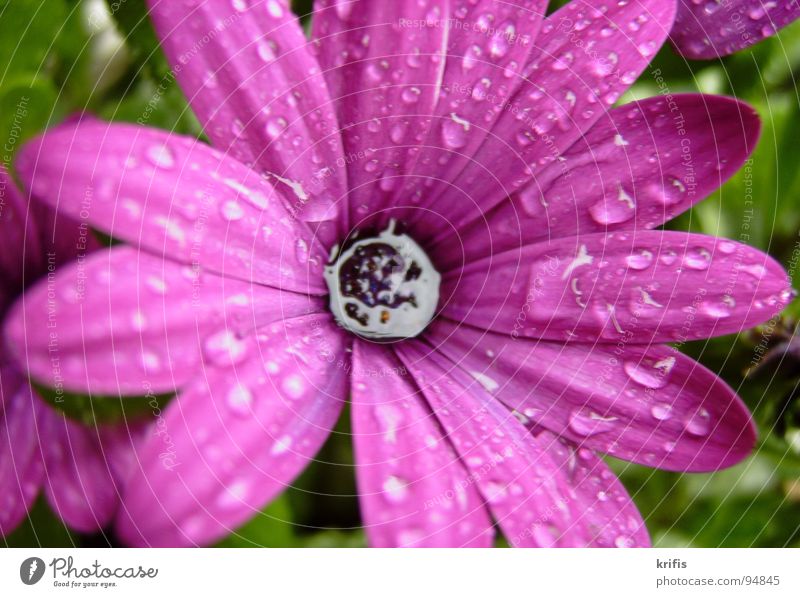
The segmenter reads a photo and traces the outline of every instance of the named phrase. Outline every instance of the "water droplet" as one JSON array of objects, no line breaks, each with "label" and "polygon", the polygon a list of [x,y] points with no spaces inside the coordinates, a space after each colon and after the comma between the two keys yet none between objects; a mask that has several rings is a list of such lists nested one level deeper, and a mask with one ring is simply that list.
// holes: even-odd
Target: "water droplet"
[{"label": "water droplet", "polygon": [[240,383],[236,383],[229,391],[226,397],[226,401],[231,410],[240,415],[246,415],[252,412],[253,393],[246,386]]},{"label": "water droplet", "polygon": [[726,318],[731,315],[731,307],[724,301],[717,302],[709,299],[701,304],[701,308],[704,313],[712,317],[719,319]]},{"label": "water droplet", "polygon": [[416,103],[419,99],[422,92],[418,87],[409,87],[402,92],[401,97],[404,102],[408,104],[412,104]]},{"label": "water droplet", "polygon": [[277,19],[283,17],[283,9],[278,0],[267,0],[267,11],[272,17]]},{"label": "water droplet", "polygon": [[442,129],[443,142],[449,149],[459,149],[464,147],[467,143],[467,133],[470,128],[470,123],[460,118],[456,115],[452,113],[451,118],[447,119],[443,122]]},{"label": "water droplet", "polygon": [[648,359],[644,359],[640,361],[624,361],[623,368],[630,379],[642,386],[653,389],[659,389],[665,387],[669,380],[669,376],[676,363],[675,357],[667,357],[654,362]]},{"label": "water droplet", "polygon": [[490,481],[485,485],[484,491],[487,502],[491,504],[497,504],[503,502],[507,497],[507,490],[505,485],[501,483]]},{"label": "water droplet", "polygon": [[268,120],[266,127],[266,131],[269,137],[273,139],[277,139],[281,135],[288,125],[287,121],[281,117],[273,117]]},{"label": "water droplet", "polygon": [[482,51],[480,47],[476,45],[473,45],[466,51],[462,63],[462,67],[464,71],[468,71],[472,69],[476,64],[482,55]]},{"label": "water droplet", "polygon": [[711,418],[709,413],[705,408],[700,408],[699,410],[692,414],[685,420],[684,425],[687,432],[700,437],[705,436],[709,433],[711,426]]},{"label": "water droplet", "polygon": [[619,224],[629,220],[635,215],[635,203],[632,197],[626,193],[621,184],[618,188],[617,196],[605,196],[590,207],[589,212],[592,218],[598,223],[602,225]]},{"label": "water droplet", "polygon": [[301,376],[296,374],[286,376],[282,384],[282,388],[290,397],[295,399],[300,398],[304,395],[305,389],[305,383]]},{"label": "water droplet", "polygon": [[653,258],[652,252],[645,250],[641,250],[631,254],[626,259],[626,263],[629,268],[636,270],[643,270],[647,268],[652,264]]},{"label": "water droplet", "polygon": [[570,416],[569,421],[569,426],[571,430],[580,435],[587,437],[613,429],[617,420],[617,417],[604,417],[588,409],[580,408],[573,411]]},{"label": "water droplet", "polygon": [[668,266],[672,265],[676,262],[677,258],[677,253],[673,251],[665,251],[660,254],[659,259],[663,264]]},{"label": "water droplet", "polygon": [[174,167],[175,159],[171,149],[165,145],[155,145],[148,148],[146,154],[149,161],[156,166],[167,169]]},{"label": "water droplet", "polygon": [[236,336],[232,331],[227,330],[223,330],[211,336],[204,342],[204,353],[207,358],[215,364],[223,365],[242,362],[247,353],[247,344],[241,339]]},{"label": "water droplet", "polygon": [[297,261],[302,264],[307,263],[309,259],[309,249],[308,245],[306,241],[302,239],[297,239],[295,246],[295,253]]},{"label": "water droplet", "polygon": [[667,404],[658,403],[652,406],[651,411],[652,416],[657,420],[661,421],[669,419],[671,415],[672,407]]},{"label": "water droplet", "polygon": [[615,537],[614,545],[619,548],[632,548],[634,545],[634,541],[629,537],[622,535]]},{"label": "water droplet", "polygon": [[404,480],[396,476],[389,476],[384,482],[382,487],[386,498],[389,502],[399,503],[406,499],[409,493],[408,487],[408,483]]},{"label": "water droplet", "polygon": [[711,263],[711,255],[708,250],[702,247],[696,247],[688,250],[684,256],[683,261],[684,265],[688,268],[696,270],[707,270]]},{"label": "water droplet", "polygon": [[393,143],[398,144],[402,143],[406,134],[408,127],[407,123],[401,122],[393,125],[390,130],[390,138]]},{"label": "water droplet", "polygon": [[240,205],[235,201],[226,201],[219,207],[223,218],[227,221],[236,221],[242,219],[244,216],[244,211]]},{"label": "water droplet", "polygon": [[259,57],[265,62],[269,63],[273,61],[277,58],[277,46],[275,42],[269,41],[262,41],[257,44],[257,52]]}]

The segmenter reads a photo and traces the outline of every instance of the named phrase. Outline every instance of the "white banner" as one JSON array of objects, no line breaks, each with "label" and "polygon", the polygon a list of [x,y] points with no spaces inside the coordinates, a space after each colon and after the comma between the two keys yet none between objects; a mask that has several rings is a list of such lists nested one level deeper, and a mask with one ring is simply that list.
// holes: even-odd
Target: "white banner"
[{"label": "white banner", "polygon": [[294,596],[400,597],[438,595],[512,596],[574,594],[579,591],[595,594],[620,596],[665,595],[800,595],[796,550],[739,549],[719,550],[684,549],[644,550],[337,550],[314,549],[293,550],[87,549],[0,549],[0,595],[59,595],[171,596],[187,591],[234,591],[227,595],[246,594]]}]

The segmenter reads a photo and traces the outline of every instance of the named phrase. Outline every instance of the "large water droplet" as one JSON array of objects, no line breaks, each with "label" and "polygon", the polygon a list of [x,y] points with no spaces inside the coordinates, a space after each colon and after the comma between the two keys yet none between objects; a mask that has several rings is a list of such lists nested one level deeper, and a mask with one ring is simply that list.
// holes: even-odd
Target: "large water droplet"
[{"label": "large water droplet", "polygon": [[470,123],[462,119],[453,113],[451,117],[443,122],[442,129],[443,142],[449,149],[459,149],[464,147],[467,143],[467,134],[470,128]]},{"label": "large water droplet", "polygon": [[394,503],[399,503],[406,499],[409,492],[408,487],[408,483],[404,480],[396,476],[390,476],[383,482],[383,488],[384,494],[387,500]]},{"label": "large water droplet", "polygon": [[702,247],[689,248],[683,258],[683,263],[687,268],[697,270],[707,270],[711,263],[711,255],[708,250]]},{"label": "large water droplet", "polygon": [[235,201],[226,201],[220,205],[220,211],[223,218],[227,221],[236,221],[242,219],[244,216],[244,211],[240,205]]},{"label": "large water droplet", "polygon": [[252,412],[253,394],[246,386],[240,383],[236,383],[229,391],[226,397],[226,401],[231,410],[240,415],[246,415]]},{"label": "large water droplet", "polygon": [[711,418],[709,413],[705,408],[701,408],[686,418],[684,425],[687,432],[700,437],[705,436],[709,433],[711,426]]},{"label": "large water droplet", "polygon": [[268,120],[266,127],[266,131],[269,137],[273,139],[277,139],[283,132],[286,128],[288,124],[284,118],[280,117],[273,117]]},{"label": "large water droplet", "polygon": [[617,196],[605,196],[590,207],[589,212],[592,218],[598,223],[604,225],[616,224],[625,222],[631,219],[635,213],[635,203],[632,197],[620,186],[618,190]]},{"label": "large water droplet", "polygon": [[613,429],[617,420],[617,417],[604,417],[586,408],[580,408],[573,411],[570,416],[569,421],[569,426],[571,430],[580,435],[587,437]]},{"label": "large water droplet", "polygon": [[629,255],[626,259],[626,263],[629,268],[636,270],[643,270],[649,267],[653,261],[653,254],[648,250],[641,250]]},{"label": "large water droplet", "polygon": [[648,359],[644,359],[640,361],[625,361],[623,367],[629,378],[638,384],[651,389],[657,389],[665,387],[668,383],[670,374],[675,365],[676,361],[675,357],[667,357],[654,362]]},{"label": "large water droplet", "polygon": [[247,353],[247,344],[235,335],[232,331],[227,330],[223,330],[207,338],[204,344],[204,353],[207,358],[215,364],[223,365],[242,362]]},{"label": "large water droplet", "polygon": [[421,90],[417,87],[409,87],[404,90],[401,95],[401,99],[408,104],[412,104],[416,103],[419,99],[421,94]]},{"label": "large water droplet", "polygon": [[671,415],[672,407],[667,404],[658,403],[652,406],[651,411],[652,416],[657,420],[661,421],[669,419]]},{"label": "large water droplet", "polygon": [[171,149],[165,145],[155,145],[148,148],[146,154],[149,161],[153,164],[161,168],[168,169],[174,166],[175,160],[174,155]]},{"label": "large water droplet", "polygon": [[724,301],[717,301],[710,300],[702,302],[701,309],[705,314],[718,319],[726,318],[731,315],[731,307]]}]

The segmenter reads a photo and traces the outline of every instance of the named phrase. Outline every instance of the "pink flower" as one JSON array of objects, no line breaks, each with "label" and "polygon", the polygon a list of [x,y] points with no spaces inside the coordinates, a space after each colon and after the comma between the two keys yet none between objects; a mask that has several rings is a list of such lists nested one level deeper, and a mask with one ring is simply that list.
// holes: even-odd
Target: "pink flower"
[{"label": "pink flower", "polygon": [[[24,364],[25,348],[0,346],[0,397],[2,404],[0,415],[0,535],[6,536],[19,525],[42,489],[49,503],[65,524],[80,532],[93,532],[107,525],[114,517],[118,508],[121,484],[130,469],[132,455],[130,434],[136,435],[137,431],[108,425],[82,424],[69,419],[43,399],[29,381],[24,369],[10,359],[7,352],[16,351],[17,362]],[[4,169],[0,169],[0,294],[0,318],[27,283],[54,272],[56,266],[84,255],[98,248],[89,230],[64,217],[58,217],[50,208],[38,203],[26,201]],[[58,329],[41,322],[37,322],[51,337],[49,357],[52,371],[57,372],[60,358],[57,342]],[[55,400],[65,400],[63,392],[55,391]]]},{"label": "pink flower", "polygon": [[[756,437],[748,410],[724,381],[667,344],[737,332],[772,317],[791,299],[787,276],[778,264],[756,249],[725,239],[655,229],[711,192],[736,171],[754,148],[760,123],[751,108],[731,98],[670,94],[611,108],[667,38],[676,8],[673,1],[574,2],[547,18],[539,1],[318,2],[310,43],[283,1],[151,2],[152,18],[181,84],[213,145],[141,126],[93,123],[57,129],[25,147],[17,165],[24,183],[68,215],[80,215],[125,244],[97,254],[86,265],[86,293],[58,306],[67,385],[73,390],[129,394],[179,392],[139,454],[140,468],[127,486],[117,533],[132,545],[187,545],[213,542],[253,516],[295,479],[325,441],[349,398],[362,514],[372,546],[488,546],[497,526],[514,546],[648,545],[644,523],[624,489],[596,452],[671,471],[709,471],[732,465],[748,455]],[[51,384],[44,325],[48,288],[29,289],[5,331],[11,348],[27,347],[30,373]],[[74,272],[64,270],[53,281],[56,296],[73,296]]]},{"label": "pink flower", "polygon": [[680,0],[671,39],[681,55],[691,59],[709,59],[724,56],[749,47],[767,37],[774,35],[780,29],[794,22],[800,15],[800,4],[791,0]]}]

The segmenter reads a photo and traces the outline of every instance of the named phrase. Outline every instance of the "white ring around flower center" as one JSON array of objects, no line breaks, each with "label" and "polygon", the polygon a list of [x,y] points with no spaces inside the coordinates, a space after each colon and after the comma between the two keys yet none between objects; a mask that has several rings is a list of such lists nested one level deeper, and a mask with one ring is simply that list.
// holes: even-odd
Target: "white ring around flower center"
[{"label": "white ring around flower center", "polygon": [[388,228],[375,237],[366,238],[356,242],[339,255],[335,247],[330,258],[332,263],[325,268],[324,276],[330,292],[330,308],[336,319],[344,328],[366,338],[383,340],[411,338],[420,334],[432,320],[438,304],[441,277],[422,248],[408,234],[395,234],[395,222],[391,221]]}]

